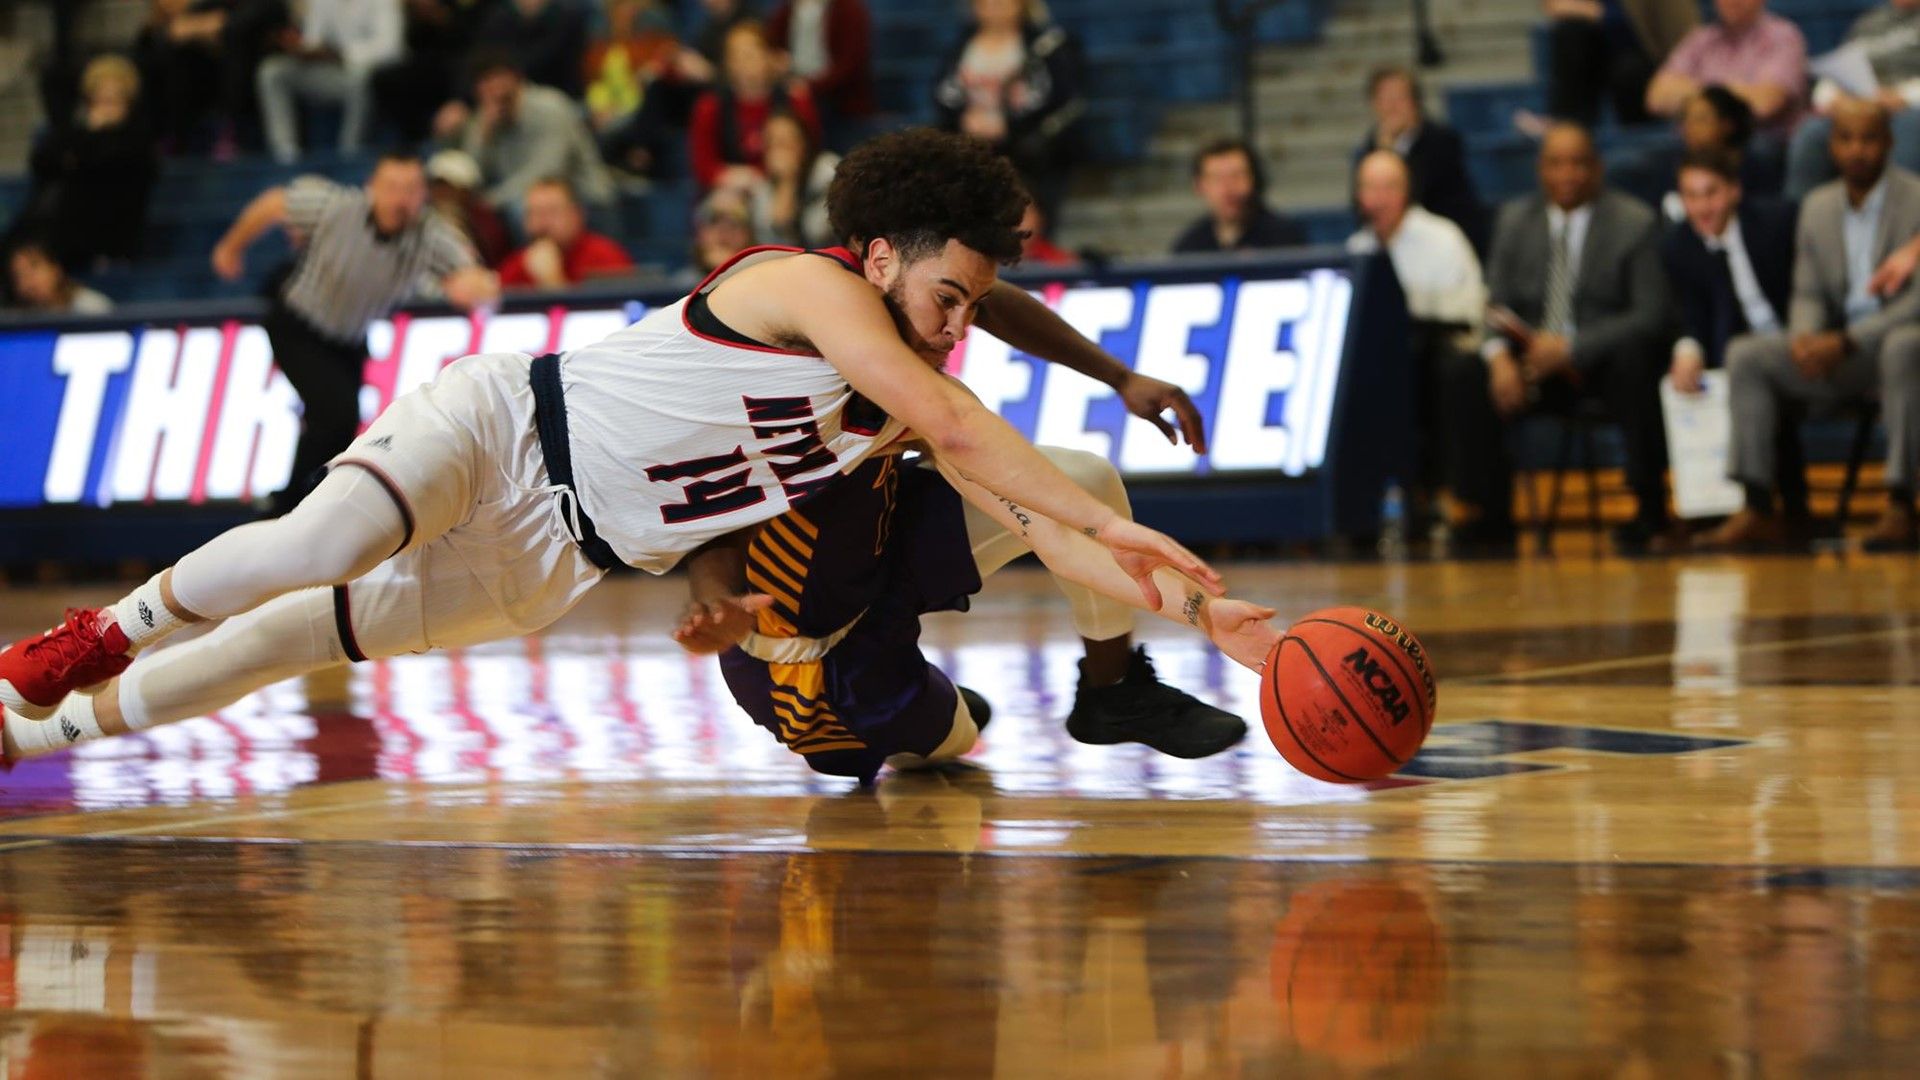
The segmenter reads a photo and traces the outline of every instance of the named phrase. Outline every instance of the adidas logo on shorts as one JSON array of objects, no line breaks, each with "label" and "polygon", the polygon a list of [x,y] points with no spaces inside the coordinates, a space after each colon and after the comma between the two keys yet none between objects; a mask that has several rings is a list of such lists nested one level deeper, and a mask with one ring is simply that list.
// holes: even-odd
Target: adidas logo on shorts
[{"label": "adidas logo on shorts", "polygon": [[366,445],[371,449],[386,450],[390,450],[392,445],[392,435],[384,435],[371,440]]}]

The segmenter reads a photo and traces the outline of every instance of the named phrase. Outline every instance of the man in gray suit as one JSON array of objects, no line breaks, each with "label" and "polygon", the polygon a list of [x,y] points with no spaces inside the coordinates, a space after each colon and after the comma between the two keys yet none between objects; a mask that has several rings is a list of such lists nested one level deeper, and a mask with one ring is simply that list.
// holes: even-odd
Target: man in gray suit
[{"label": "man in gray suit", "polygon": [[1512,463],[1505,447],[1505,423],[1535,407],[1566,412],[1582,397],[1597,396],[1624,433],[1627,478],[1639,504],[1635,522],[1615,534],[1624,551],[1665,551],[1679,546],[1667,509],[1665,436],[1658,389],[1671,339],[1670,300],[1658,248],[1657,218],[1651,210],[1629,196],[1603,188],[1601,164],[1590,133],[1576,124],[1551,126],[1543,139],[1538,167],[1542,193],[1520,198],[1502,208],[1487,268],[1493,333],[1481,355],[1450,364],[1445,391],[1450,430],[1448,479],[1457,500],[1478,509],[1479,518],[1456,529],[1456,548],[1496,552],[1513,547]]},{"label": "man in gray suit", "polygon": [[1810,192],[1800,216],[1787,332],[1737,337],[1727,349],[1732,411],[1731,477],[1746,486],[1746,508],[1699,541],[1702,547],[1722,550],[1778,547],[1791,543],[1793,529],[1775,506],[1775,438],[1782,424],[1796,422],[1801,408],[1826,409],[1879,396],[1888,439],[1886,479],[1890,495],[1887,513],[1865,542],[1870,550],[1913,549],[1918,533],[1912,497],[1920,466],[1920,288],[1911,281],[1889,298],[1875,296],[1869,284],[1877,264],[1920,230],[1920,176],[1887,164],[1892,140],[1889,114],[1877,103],[1849,99],[1834,109],[1830,149],[1842,177]]}]

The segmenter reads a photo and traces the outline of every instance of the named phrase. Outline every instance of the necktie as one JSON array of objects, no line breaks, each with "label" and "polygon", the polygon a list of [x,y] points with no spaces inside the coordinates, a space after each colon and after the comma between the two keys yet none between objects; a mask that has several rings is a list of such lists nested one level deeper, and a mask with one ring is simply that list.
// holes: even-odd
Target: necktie
[{"label": "necktie", "polygon": [[1552,231],[1547,274],[1547,285],[1542,329],[1553,334],[1566,335],[1572,327],[1573,287],[1567,234],[1570,226],[1564,225]]}]

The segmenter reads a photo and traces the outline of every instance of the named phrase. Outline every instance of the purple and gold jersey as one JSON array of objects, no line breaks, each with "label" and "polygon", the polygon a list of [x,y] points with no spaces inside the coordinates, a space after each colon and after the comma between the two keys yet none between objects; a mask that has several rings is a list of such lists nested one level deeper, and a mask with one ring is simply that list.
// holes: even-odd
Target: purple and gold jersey
[{"label": "purple and gold jersey", "polygon": [[947,737],[957,708],[954,685],[927,661],[917,645],[923,612],[963,609],[980,584],[968,539],[961,497],[935,472],[890,455],[865,461],[805,504],[762,525],[747,548],[746,573],[751,589],[771,595],[775,605],[759,615],[758,636],[776,646],[781,639],[842,637],[820,658],[791,663],[765,661],[736,648],[721,656],[723,672],[739,705],[819,772],[870,779],[890,754],[930,752]]}]

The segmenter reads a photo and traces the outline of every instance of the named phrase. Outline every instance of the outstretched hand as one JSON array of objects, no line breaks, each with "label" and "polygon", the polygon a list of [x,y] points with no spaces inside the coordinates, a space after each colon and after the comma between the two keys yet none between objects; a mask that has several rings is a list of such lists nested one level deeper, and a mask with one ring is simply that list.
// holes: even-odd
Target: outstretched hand
[{"label": "outstretched hand", "polygon": [[1117,515],[1094,534],[1092,538],[1107,548],[1123,571],[1138,584],[1150,610],[1159,611],[1163,605],[1162,595],[1153,579],[1154,570],[1167,566],[1191,578],[1214,596],[1224,595],[1225,587],[1219,574],[1197,556],[1164,534]]},{"label": "outstretched hand", "polygon": [[[1118,388],[1118,394],[1132,414],[1146,420],[1159,429],[1171,444],[1177,445],[1182,434],[1195,453],[1204,455],[1207,451],[1207,440],[1204,423],[1198,409],[1186,391],[1172,383],[1137,373],[1130,373]],[[1164,415],[1170,409],[1174,414],[1174,422],[1169,422]]]},{"label": "outstretched hand", "polygon": [[757,626],[757,613],[771,607],[774,602],[771,596],[757,593],[719,599],[710,603],[691,602],[671,635],[688,652],[698,655],[716,654],[738,645]]},{"label": "outstretched hand", "polygon": [[1221,652],[1248,669],[1260,673],[1273,649],[1283,636],[1283,630],[1270,622],[1278,614],[1275,609],[1243,600],[1217,599],[1207,604],[1202,610],[1202,617],[1208,637]]}]

